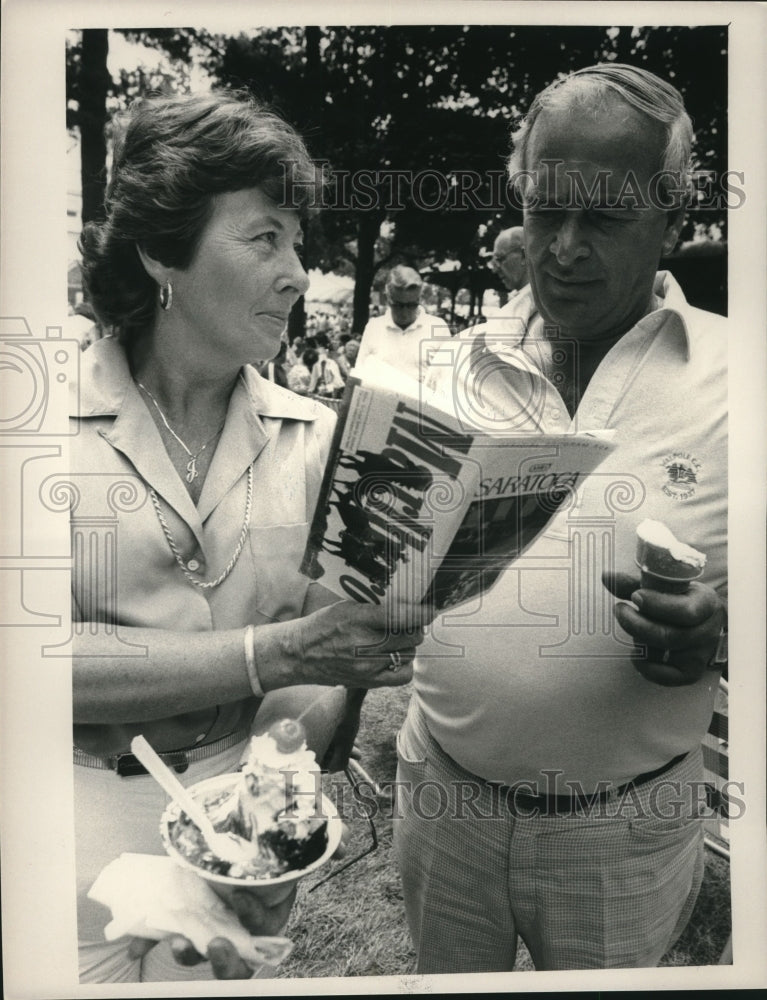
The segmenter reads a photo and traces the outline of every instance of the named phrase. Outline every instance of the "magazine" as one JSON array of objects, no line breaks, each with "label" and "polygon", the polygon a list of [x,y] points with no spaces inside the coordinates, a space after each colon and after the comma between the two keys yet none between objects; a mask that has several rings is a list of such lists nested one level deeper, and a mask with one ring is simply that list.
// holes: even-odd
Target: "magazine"
[{"label": "magazine", "polygon": [[300,571],[342,597],[362,602],[426,603],[434,614],[461,604],[488,590],[506,567],[525,551],[563,505],[573,498],[581,482],[613,449],[609,432],[589,433],[497,432],[469,424],[455,413],[445,395],[379,362],[370,362],[350,373]]}]

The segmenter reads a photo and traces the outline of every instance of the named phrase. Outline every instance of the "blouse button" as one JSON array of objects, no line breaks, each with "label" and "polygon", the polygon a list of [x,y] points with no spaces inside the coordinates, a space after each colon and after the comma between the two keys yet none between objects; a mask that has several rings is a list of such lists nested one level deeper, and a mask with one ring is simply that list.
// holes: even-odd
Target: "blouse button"
[{"label": "blouse button", "polygon": [[196,572],[200,569],[200,565],[199,561],[195,559],[191,559],[187,564],[187,568],[192,572]]}]

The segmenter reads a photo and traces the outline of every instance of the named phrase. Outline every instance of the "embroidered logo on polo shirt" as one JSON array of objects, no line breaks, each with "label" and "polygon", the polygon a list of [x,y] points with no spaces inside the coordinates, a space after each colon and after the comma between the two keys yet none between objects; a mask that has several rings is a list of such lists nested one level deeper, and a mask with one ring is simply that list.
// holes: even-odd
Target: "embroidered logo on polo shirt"
[{"label": "embroidered logo on polo shirt", "polygon": [[695,494],[701,468],[701,463],[693,456],[686,452],[675,452],[662,458],[662,464],[666,477],[662,487],[663,493],[675,500],[687,500]]}]

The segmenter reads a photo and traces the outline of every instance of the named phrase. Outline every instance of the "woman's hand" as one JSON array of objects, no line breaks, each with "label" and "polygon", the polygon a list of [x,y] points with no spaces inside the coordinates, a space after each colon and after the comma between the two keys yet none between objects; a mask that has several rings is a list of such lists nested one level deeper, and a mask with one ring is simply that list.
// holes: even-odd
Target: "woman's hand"
[{"label": "woman's hand", "polygon": [[254,632],[254,651],[259,678],[266,691],[294,684],[344,685],[351,688],[371,688],[407,684],[412,677],[412,662],[418,645],[423,641],[424,615],[420,608],[409,606],[396,608],[342,601],[296,620],[259,627]]}]

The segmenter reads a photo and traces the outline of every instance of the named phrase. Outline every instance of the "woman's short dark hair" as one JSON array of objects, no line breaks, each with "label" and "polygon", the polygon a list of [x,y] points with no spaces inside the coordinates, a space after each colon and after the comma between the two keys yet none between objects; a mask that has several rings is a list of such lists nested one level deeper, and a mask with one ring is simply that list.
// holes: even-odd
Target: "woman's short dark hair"
[{"label": "woman's short dark hair", "polygon": [[314,348],[310,348],[305,350],[302,356],[302,362],[306,368],[312,369],[319,359],[318,353]]},{"label": "woman's short dark hair", "polygon": [[218,91],[177,97],[153,96],[134,101],[125,117],[116,121],[112,172],[105,199],[106,217],[103,222],[86,224],[80,239],[84,287],[102,323],[112,327],[125,342],[149,328],[157,307],[157,286],[142,265],[137,248],[169,267],[188,267],[211,212],[213,196],[257,186],[279,205],[307,214],[319,201],[323,180],[322,169],[313,163],[299,133],[269,109],[244,91]]}]

